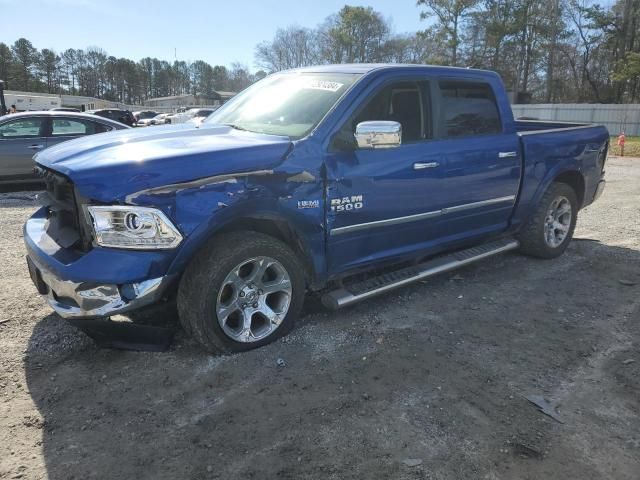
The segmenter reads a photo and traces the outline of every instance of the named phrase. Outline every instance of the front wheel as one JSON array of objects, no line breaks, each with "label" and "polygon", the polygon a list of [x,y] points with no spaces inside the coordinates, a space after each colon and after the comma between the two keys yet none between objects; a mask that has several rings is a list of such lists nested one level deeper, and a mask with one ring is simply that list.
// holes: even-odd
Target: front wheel
[{"label": "front wheel", "polygon": [[186,332],[191,334],[208,350],[217,353],[249,350],[271,342],[287,333],[292,328],[303,303],[305,284],[303,270],[296,256],[287,245],[272,237],[254,232],[237,232],[220,237],[195,257],[185,272],[179,286],[178,297],[179,318]]},{"label": "front wheel", "polygon": [[521,245],[519,250],[528,255],[548,259],[560,256],[566,249],[571,240],[576,224],[578,209],[578,203],[576,194],[572,187],[563,183],[553,183],[544,194],[530,219],[518,236]]}]

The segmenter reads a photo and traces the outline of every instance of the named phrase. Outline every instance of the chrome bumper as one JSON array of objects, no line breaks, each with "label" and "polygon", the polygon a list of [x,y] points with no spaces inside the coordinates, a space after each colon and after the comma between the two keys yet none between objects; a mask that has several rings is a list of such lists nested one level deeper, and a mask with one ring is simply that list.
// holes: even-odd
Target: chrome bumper
[{"label": "chrome bumper", "polygon": [[172,278],[167,276],[146,280],[142,282],[122,285],[106,284],[101,285],[90,282],[75,282],[59,279],[52,273],[38,265],[27,255],[27,261],[31,277],[38,290],[47,300],[49,304],[61,317],[71,319],[85,319],[107,317],[137,309],[158,301]]}]

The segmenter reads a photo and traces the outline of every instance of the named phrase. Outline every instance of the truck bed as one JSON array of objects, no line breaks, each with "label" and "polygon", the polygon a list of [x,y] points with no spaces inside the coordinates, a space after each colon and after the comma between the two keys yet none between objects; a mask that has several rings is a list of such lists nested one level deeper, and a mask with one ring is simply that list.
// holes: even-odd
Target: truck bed
[{"label": "truck bed", "polygon": [[603,175],[609,136],[607,129],[602,125],[549,121],[516,120],[515,124],[520,140],[523,157],[523,175],[519,203],[513,219],[515,224],[525,221],[552,179],[557,177],[565,171],[580,172],[579,197],[582,207],[588,205],[593,200]]}]

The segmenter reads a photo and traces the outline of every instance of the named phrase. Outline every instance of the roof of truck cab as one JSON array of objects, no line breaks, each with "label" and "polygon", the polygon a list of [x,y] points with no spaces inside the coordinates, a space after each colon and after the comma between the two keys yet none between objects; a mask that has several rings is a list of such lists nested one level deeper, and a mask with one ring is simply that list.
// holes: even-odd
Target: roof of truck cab
[{"label": "roof of truck cab", "polygon": [[475,69],[463,67],[442,66],[438,65],[408,64],[384,63],[375,63],[371,64],[359,63],[354,64],[333,64],[304,67],[288,70],[290,72],[304,72],[327,73],[342,73],[365,74],[373,71],[394,70],[426,69],[436,71],[440,73],[469,72],[498,75],[494,72],[489,70]]}]

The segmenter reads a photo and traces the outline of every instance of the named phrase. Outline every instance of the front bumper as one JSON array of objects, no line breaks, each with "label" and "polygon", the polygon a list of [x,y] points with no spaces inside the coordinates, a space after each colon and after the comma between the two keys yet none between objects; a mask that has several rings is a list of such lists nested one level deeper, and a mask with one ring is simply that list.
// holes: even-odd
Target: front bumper
[{"label": "front bumper", "polygon": [[162,277],[151,279],[136,283],[119,285],[111,284],[104,284],[100,285],[90,282],[76,282],[62,280],[49,271],[35,264],[32,258],[27,255],[27,262],[30,275],[39,293],[46,297],[49,304],[61,317],[69,319],[86,319],[106,317],[127,312],[153,303],[159,300],[170,281],[170,277]]},{"label": "front bumper", "polygon": [[46,209],[41,209],[28,220],[24,228],[24,239],[27,250],[27,262],[30,275],[37,289],[60,316],[71,319],[85,319],[105,317],[128,312],[158,302],[164,295],[168,287],[173,283],[174,277],[165,273],[173,255],[170,251],[132,251],[102,248],[95,248],[85,253],[77,253],[59,246],[46,232]]}]

